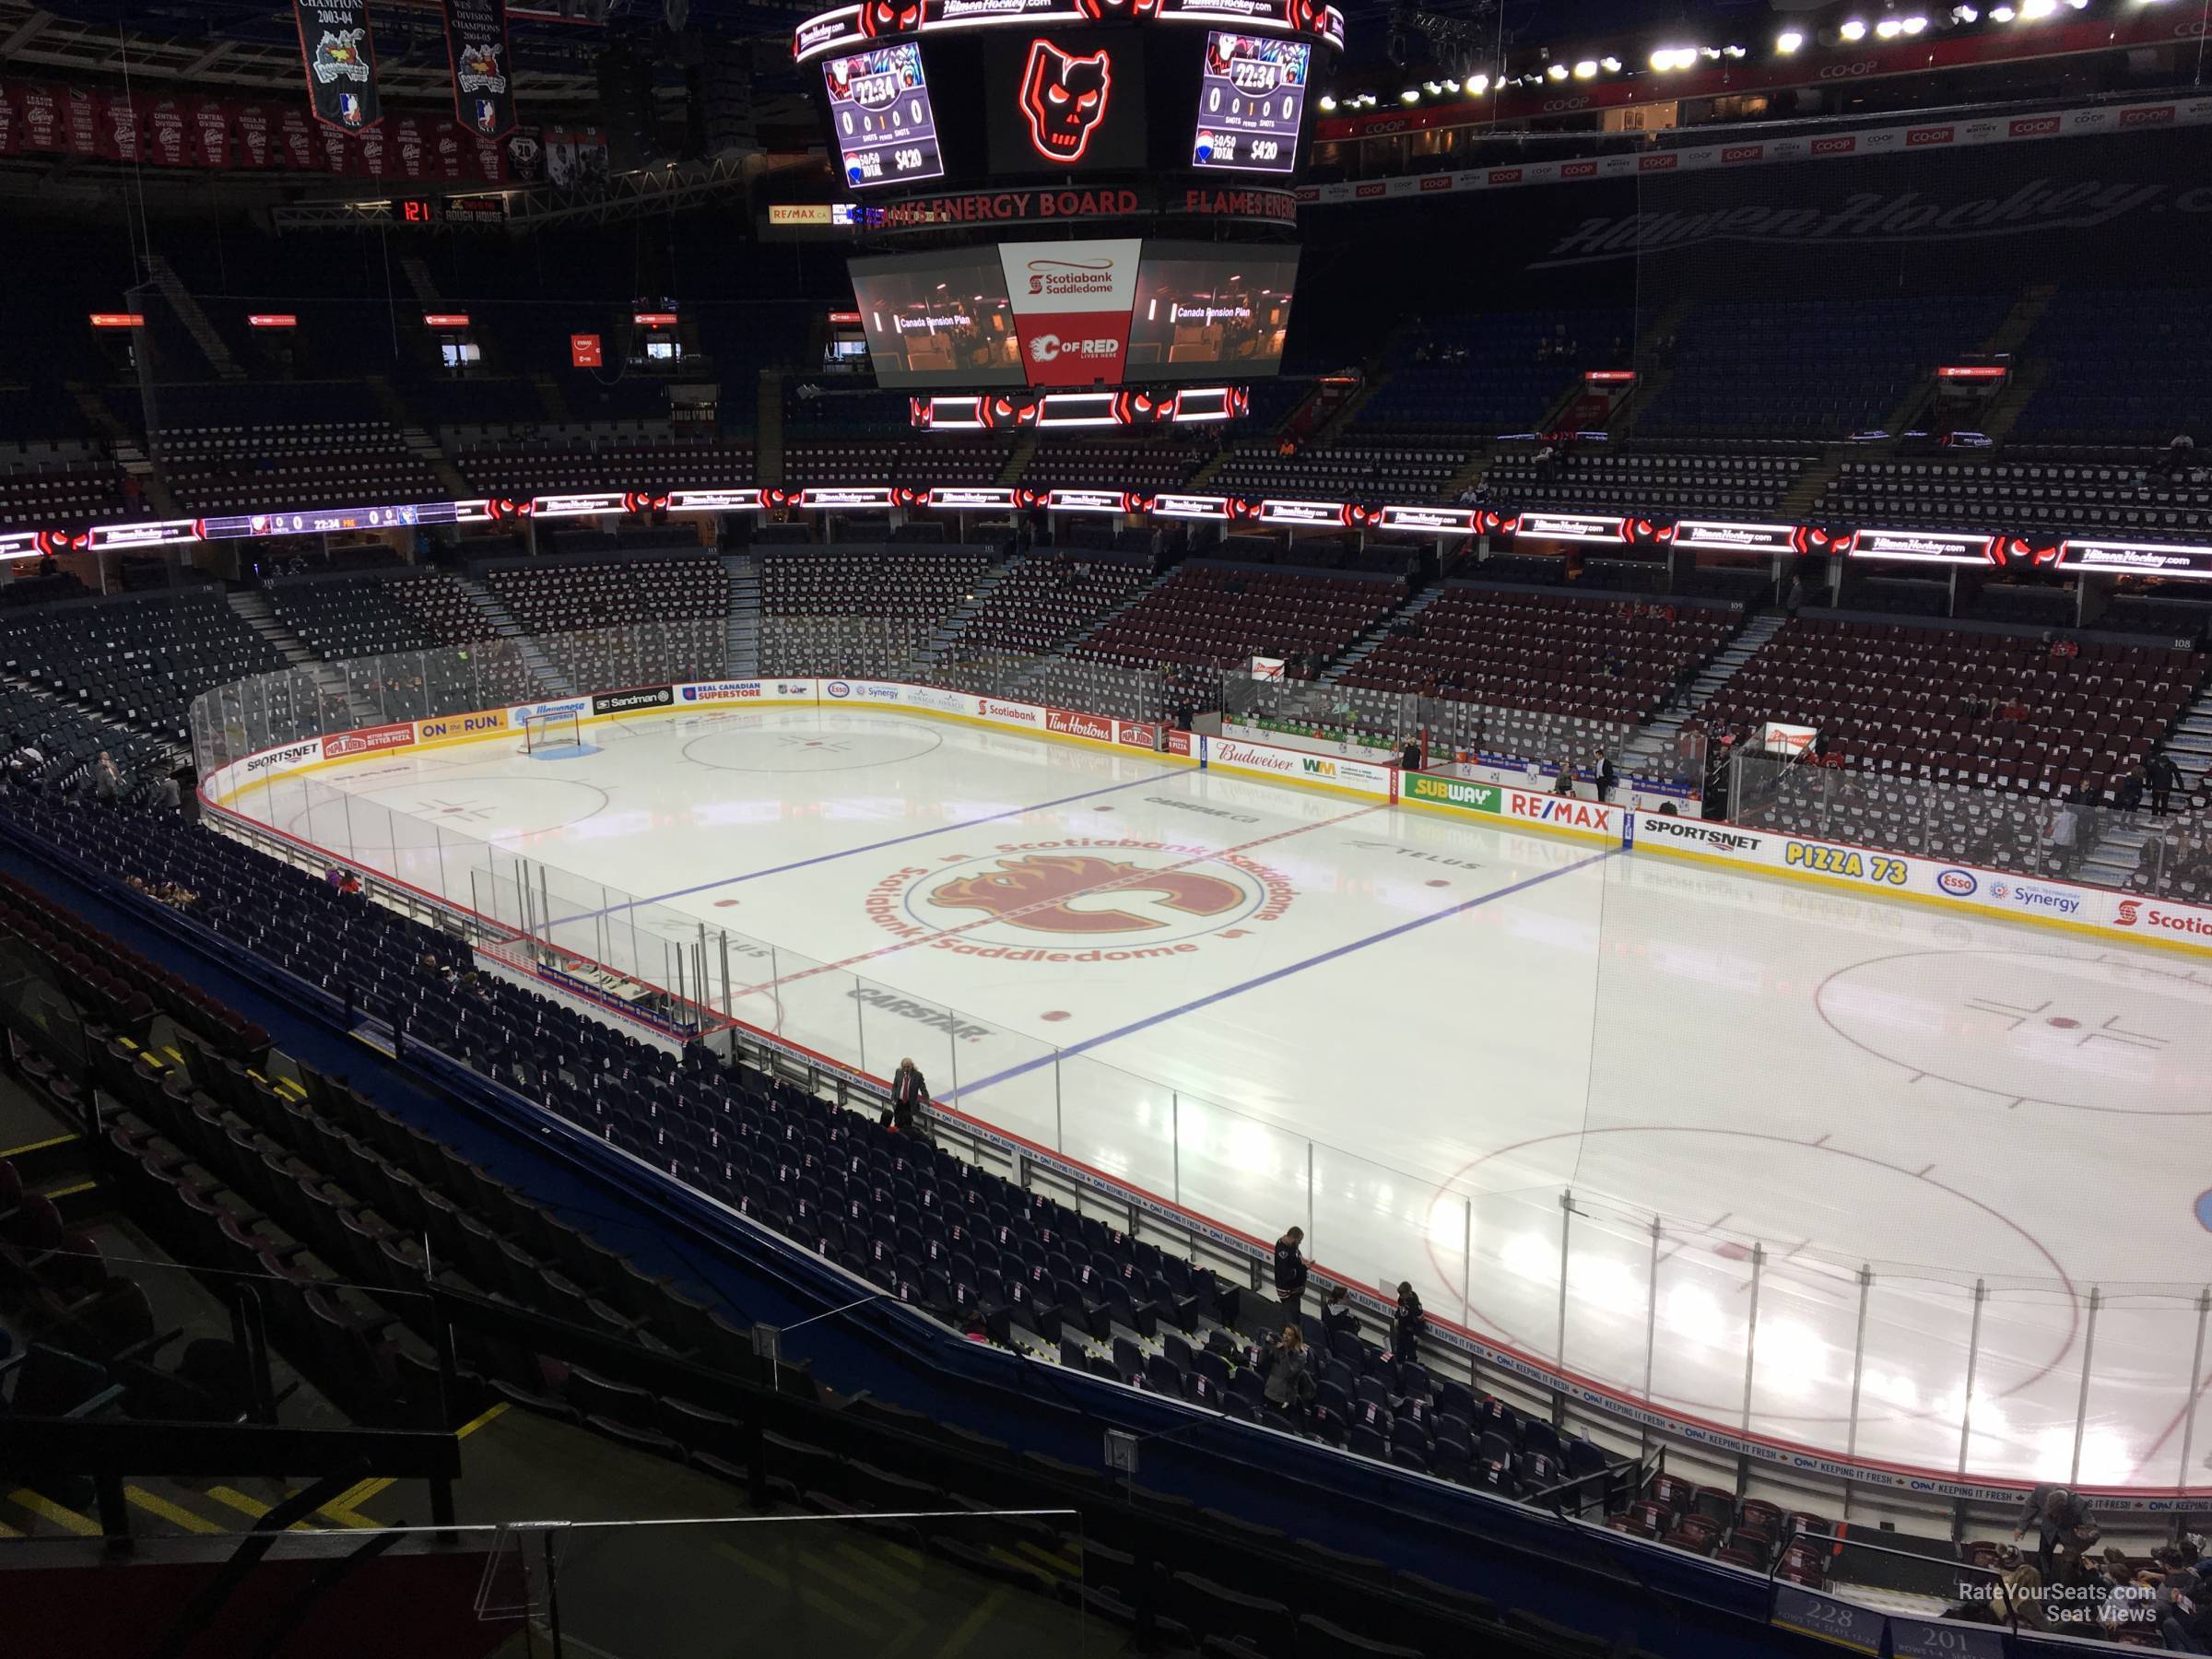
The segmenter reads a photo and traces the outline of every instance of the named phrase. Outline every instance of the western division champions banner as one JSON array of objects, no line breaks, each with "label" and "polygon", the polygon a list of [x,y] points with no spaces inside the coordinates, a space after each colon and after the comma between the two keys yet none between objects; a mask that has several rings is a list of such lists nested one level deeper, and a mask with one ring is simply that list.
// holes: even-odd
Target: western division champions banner
[{"label": "western division champions banner", "polygon": [[359,131],[376,126],[382,119],[366,0],[294,0],[297,25],[313,113],[319,124],[345,131]]},{"label": "western division champions banner", "polygon": [[501,137],[515,125],[506,0],[442,0],[446,41],[453,79],[456,117],[463,126],[486,137]]}]

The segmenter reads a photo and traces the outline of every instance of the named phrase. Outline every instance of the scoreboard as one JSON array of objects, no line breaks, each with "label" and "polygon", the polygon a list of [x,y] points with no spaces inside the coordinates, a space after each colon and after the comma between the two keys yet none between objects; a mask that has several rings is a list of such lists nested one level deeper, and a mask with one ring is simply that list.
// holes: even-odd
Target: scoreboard
[{"label": "scoreboard", "polygon": [[903,187],[943,181],[957,188],[1022,184],[1149,183],[1182,179],[1286,181],[1297,171],[1312,122],[1308,109],[1332,71],[1343,36],[1340,13],[1305,0],[867,0],[812,18],[794,36],[801,65],[819,67],[823,101],[847,189],[895,198]]},{"label": "scoreboard", "polygon": [[919,43],[909,41],[826,62],[822,70],[846,183],[856,191],[887,184],[922,182],[943,177],[944,170]]},{"label": "scoreboard", "polygon": [[[852,261],[856,307],[878,383],[905,391],[1042,391],[1095,397],[1126,385],[1153,387],[1152,404],[1172,401],[1175,382],[1241,381],[1279,372],[1298,276],[1293,183],[1343,43],[1343,15],[1322,0],[858,0],[809,18],[794,33],[794,55],[819,94],[860,229],[885,239],[878,253]],[[931,251],[892,253],[890,239],[910,237]]]},{"label": "scoreboard", "polygon": [[1194,168],[1290,173],[1295,168],[1312,48],[1305,41],[1215,32],[1208,34],[1192,164]]}]

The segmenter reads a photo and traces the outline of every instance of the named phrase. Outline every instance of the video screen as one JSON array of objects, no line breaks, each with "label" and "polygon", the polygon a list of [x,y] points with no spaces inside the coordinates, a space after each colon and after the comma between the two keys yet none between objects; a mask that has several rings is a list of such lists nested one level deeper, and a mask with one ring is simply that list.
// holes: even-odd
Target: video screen
[{"label": "video screen", "polygon": [[1214,31],[1207,38],[1192,161],[1194,168],[1289,174],[1294,169],[1312,48],[1301,41]]},{"label": "video screen", "polygon": [[1291,310],[1298,259],[1296,249],[1227,249],[1218,244],[1147,242],[1138,274],[1136,297],[1126,357],[1126,376],[1134,382],[1278,373]]},{"label": "video screen", "polygon": [[939,179],[945,171],[918,42],[905,42],[826,62],[823,73],[847,185],[858,189]]},{"label": "video screen", "polygon": [[1094,172],[1143,170],[1147,164],[1145,36],[1141,31],[1107,29],[1071,32],[1059,41],[1046,36],[992,41],[987,47],[985,76],[989,159],[994,176],[1073,176]]},{"label": "video screen", "polygon": [[1024,383],[1018,334],[997,248],[851,260],[857,306],[878,383],[886,388],[975,387]]}]

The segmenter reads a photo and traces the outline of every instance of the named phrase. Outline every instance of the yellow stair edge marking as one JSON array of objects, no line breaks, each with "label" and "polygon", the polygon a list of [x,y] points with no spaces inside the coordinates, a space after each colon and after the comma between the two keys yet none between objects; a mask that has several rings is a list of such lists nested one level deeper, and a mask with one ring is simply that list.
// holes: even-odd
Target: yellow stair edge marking
[{"label": "yellow stair edge marking", "polygon": [[9,1493],[9,1500],[23,1509],[59,1527],[82,1536],[101,1536],[100,1525],[74,1510],[55,1502],[25,1487]]},{"label": "yellow stair edge marking", "polygon": [[73,1143],[80,1138],[76,1134],[65,1134],[0,1150],[0,1159],[10,1159]]},{"label": "yellow stair edge marking", "polygon": [[[271,1506],[226,1486],[218,1485],[209,1488],[206,1494],[208,1498],[257,1520],[266,1515]],[[320,1530],[304,1522],[292,1523],[288,1530],[295,1532],[314,1532]]]},{"label": "yellow stair edge marking", "polygon": [[47,1190],[41,1194],[51,1200],[56,1200],[93,1190],[97,1184],[95,1181],[88,1180],[65,1187]]},{"label": "yellow stair edge marking", "polygon": [[992,1619],[1012,1594],[1010,1587],[1000,1585],[994,1588],[975,1607],[937,1650],[937,1659],[956,1659]]},{"label": "yellow stair edge marking", "polygon": [[455,1439],[464,1439],[504,1415],[511,1408],[511,1402],[500,1401],[455,1431]]},{"label": "yellow stair edge marking", "polygon": [[224,1529],[217,1524],[137,1486],[125,1484],[124,1496],[131,1504],[187,1531],[204,1534],[219,1533]]}]

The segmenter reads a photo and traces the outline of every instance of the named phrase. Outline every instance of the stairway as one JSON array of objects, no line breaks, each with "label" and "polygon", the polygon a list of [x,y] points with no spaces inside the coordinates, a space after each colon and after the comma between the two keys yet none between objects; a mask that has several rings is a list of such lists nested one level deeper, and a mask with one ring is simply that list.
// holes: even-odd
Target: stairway
[{"label": "stairway", "polygon": [[725,621],[726,673],[732,678],[753,678],[759,674],[762,618],[760,573],[757,563],[749,554],[725,553],[721,559],[729,582],[730,600]]},{"label": "stairway", "polygon": [[573,416],[561,389],[553,376],[543,372],[531,374],[527,378],[545,408],[547,420],[557,424],[565,425],[572,423]]},{"label": "stairway", "polygon": [[764,487],[781,486],[784,483],[783,375],[781,370],[764,367],[759,373],[756,394],[755,428],[755,482]]},{"label": "stairway", "polygon": [[351,690],[344,671],[318,657],[299,636],[277,619],[264,591],[254,586],[229,589],[225,596],[230,607],[250,629],[270,643],[293,667],[309,672],[324,696],[340,700],[361,724],[375,724],[380,717],[376,709]]},{"label": "stairway", "polygon": [[436,311],[446,309],[444,298],[438,288],[425,261],[419,255],[403,255],[398,262],[402,273],[405,276],[416,300],[429,310]]},{"label": "stairway", "polygon": [[1654,775],[1669,768],[1680,728],[1688,718],[1705,704],[1788,620],[1782,613],[1770,613],[1754,618],[1699,674],[1683,698],[1663,703],[1653,719],[1638,729],[1624,747],[1619,766],[1625,775]]},{"label": "stairway", "polygon": [[219,380],[241,382],[246,379],[246,370],[237,362],[224,340],[163,255],[149,253],[146,260],[148,273],[178,318],[200,349]]},{"label": "stairway", "polygon": [[1446,591],[1441,583],[1417,594],[1403,606],[1388,615],[1359,635],[1347,650],[1328,665],[1321,677],[1322,683],[1334,684],[1391,638],[1398,625],[1421,614]]},{"label": "stairway", "polygon": [[521,657],[534,677],[545,687],[550,699],[579,696],[579,688],[566,672],[555,666],[501,601],[489,588],[474,577],[456,574],[455,579],[497,637],[518,641]]},{"label": "stairway", "polygon": [[920,665],[937,665],[962,631],[977,616],[1020,560],[1007,560],[991,567],[979,580],[961,606],[945,617],[913,652],[915,661]]},{"label": "stairway", "polygon": [[1854,456],[1863,458],[1870,453],[1885,455],[1892,452],[1888,446],[1877,446],[1871,451],[1864,446],[1839,444],[1823,446],[1815,461],[1797,477],[1778,504],[1778,512],[1784,523],[1798,523],[1814,509],[1831,483],[1839,476],[1844,460]]},{"label": "stairway", "polygon": [[371,373],[363,377],[385,419],[399,429],[409,453],[431,469],[442,486],[450,490],[455,499],[465,499],[472,495],[466,481],[431,433],[418,424],[413,412],[392,382],[382,374]]},{"label": "stairway", "polygon": [[1018,483],[1036,453],[1039,443],[1038,434],[1033,428],[1018,431],[1009,451],[1006,461],[995,481],[1000,488],[1011,487]]},{"label": "stairway", "polygon": [[[2082,880],[2101,885],[2121,886],[2137,866],[2142,847],[2156,835],[2161,820],[2146,811],[2128,816],[2113,812],[2105,815],[2106,830],[2091,845],[2079,874]],[[2160,745],[2188,777],[2194,778],[2212,766],[2212,684],[2208,684],[2183,712]]]}]

